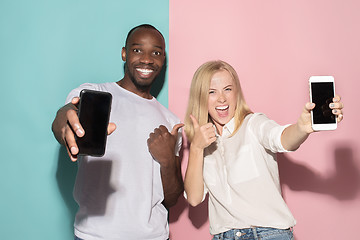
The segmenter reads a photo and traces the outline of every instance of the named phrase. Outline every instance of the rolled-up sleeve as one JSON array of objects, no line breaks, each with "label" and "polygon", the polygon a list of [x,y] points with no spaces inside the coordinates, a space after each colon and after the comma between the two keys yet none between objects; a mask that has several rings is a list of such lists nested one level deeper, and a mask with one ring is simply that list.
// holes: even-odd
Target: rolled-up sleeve
[{"label": "rolled-up sleeve", "polygon": [[284,125],[280,125],[273,120],[269,119],[265,114],[259,113],[255,113],[253,117],[249,120],[249,127],[251,131],[257,138],[260,144],[265,148],[269,150],[274,153],[281,152],[290,152],[283,147],[281,143],[281,136],[285,128],[287,128],[291,124]]}]

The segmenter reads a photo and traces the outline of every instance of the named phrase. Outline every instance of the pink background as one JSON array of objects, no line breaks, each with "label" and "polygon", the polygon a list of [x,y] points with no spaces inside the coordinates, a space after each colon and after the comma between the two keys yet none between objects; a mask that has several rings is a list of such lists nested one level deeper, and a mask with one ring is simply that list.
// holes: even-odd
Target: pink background
[{"label": "pink background", "polygon": [[[170,0],[169,78],[169,108],[184,120],[190,83],[194,72],[205,61],[219,59],[229,62],[238,72],[247,102],[254,112],[263,112],[281,124],[294,123],[308,99],[308,78],[313,75],[334,75],[336,83],[336,92],[341,95],[344,105],[344,120],[335,131],[312,134],[297,152],[278,155],[284,198],[298,222],[294,230],[296,238],[300,240],[319,239],[357,239],[360,211],[360,166],[359,109],[358,105],[360,66],[360,18],[358,1],[312,0],[293,1],[285,0],[267,1],[253,0],[249,1],[239,0],[218,1],[210,0]],[[182,197],[176,206],[170,210],[170,228],[172,240],[191,239],[210,239],[207,211],[207,202],[193,209]],[[184,174],[187,162],[185,150],[182,165]]]}]

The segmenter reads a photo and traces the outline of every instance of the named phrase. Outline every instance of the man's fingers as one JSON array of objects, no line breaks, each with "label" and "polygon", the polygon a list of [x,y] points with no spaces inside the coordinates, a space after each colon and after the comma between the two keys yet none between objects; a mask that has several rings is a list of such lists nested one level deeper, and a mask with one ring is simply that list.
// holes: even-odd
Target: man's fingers
[{"label": "man's fingers", "polygon": [[176,124],[173,128],[171,132],[172,135],[177,135],[179,129],[185,125],[182,123],[178,123],[180,124]]},{"label": "man's fingers", "polygon": [[79,119],[75,110],[70,110],[66,113],[68,121],[68,122],[70,126],[74,132],[78,137],[80,137],[84,136],[85,132],[81,125],[79,121]]},{"label": "man's fingers", "polygon": [[157,135],[160,135],[164,133],[168,132],[168,130],[165,126],[161,125],[159,127],[154,129],[153,133]]},{"label": "man's fingers", "polygon": [[67,126],[65,132],[64,141],[68,154],[70,158],[73,162],[77,160],[77,155],[79,151],[79,150],[76,143],[75,138],[75,137],[72,130],[71,130],[69,126]]},{"label": "man's fingers", "polygon": [[116,129],[116,124],[114,123],[109,123],[107,130],[108,135],[112,134]]},{"label": "man's fingers", "polygon": [[77,105],[79,102],[80,98],[78,97],[74,97],[73,99],[72,97],[71,103],[75,105]]},{"label": "man's fingers", "polygon": [[70,128],[69,126],[68,126],[65,131],[65,137],[64,142],[66,143],[69,150],[72,155],[77,155],[79,150],[78,149],[76,142],[74,133],[73,132]]},{"label": "man's fingers", "polygon": [[192,121],[194,128],[198,128],[199,127],[199,123],[198,122],[194,116],[190,114],[190,117]]},{"label": "man's fingers", "polygon": [[70,151],[68,147],[66,147],[68,155],[70,158],[70,160],[74,162],[77,161],[77,155],[73,155]]}]

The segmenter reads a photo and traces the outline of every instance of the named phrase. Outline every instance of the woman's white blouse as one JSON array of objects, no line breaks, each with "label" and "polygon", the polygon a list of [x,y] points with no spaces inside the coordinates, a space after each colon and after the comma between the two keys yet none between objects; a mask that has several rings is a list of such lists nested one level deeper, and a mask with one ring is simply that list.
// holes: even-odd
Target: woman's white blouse
[{"label": "woman's white blouse", "polygon": [[280,126],[274,121],[267,118],[264,114],[256,113],[247,115],[240,128],[234,135],[230,137],[234,130],[234,119],[224,126],[222,136],[217,136],[217,141],[204,150],[204,167],[203,171],[204,181],[204,197],[209,192],[209,211],[210,233],[214,235],[232,229],[248,228],[254,226],[271,227],[285,229],[294,226],[296,222],[282,197],[279,179],[278,166],[276,158],[276,152],[287,152],[283,147],[281,143],[281,135],[284,129],[290,125]]}]

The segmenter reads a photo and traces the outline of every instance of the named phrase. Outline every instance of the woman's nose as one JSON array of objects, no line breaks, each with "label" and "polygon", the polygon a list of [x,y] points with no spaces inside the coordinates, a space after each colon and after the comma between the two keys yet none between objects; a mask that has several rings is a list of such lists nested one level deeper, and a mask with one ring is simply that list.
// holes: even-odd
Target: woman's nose
[{"label": "woman's nose", "polygon": [[218,101],[222,103],[226,101],[226,99],[223,93],[220,93],[218,99]]}]

